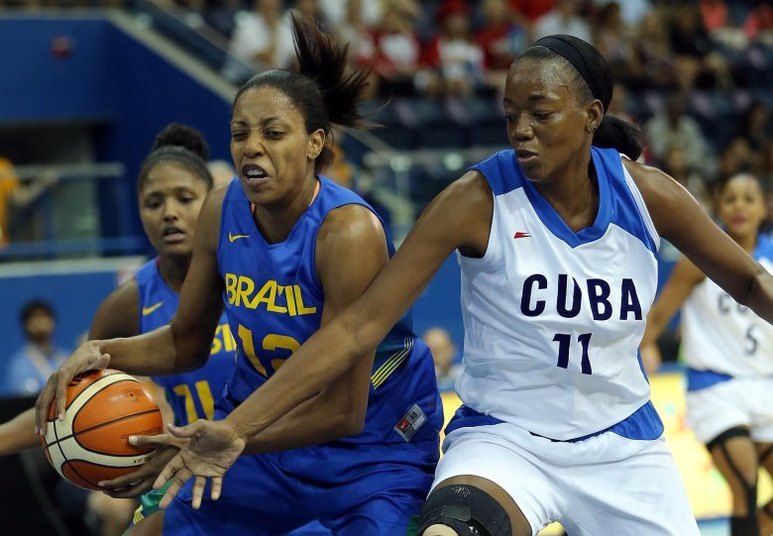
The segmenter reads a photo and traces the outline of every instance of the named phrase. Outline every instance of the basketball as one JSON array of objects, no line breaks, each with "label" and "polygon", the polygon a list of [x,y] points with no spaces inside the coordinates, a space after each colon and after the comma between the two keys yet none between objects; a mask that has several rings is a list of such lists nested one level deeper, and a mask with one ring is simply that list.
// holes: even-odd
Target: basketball
[{"label": "basketball", "polygon": [[42,440],[46,456],[52,465],[62,477],[79,487],[94,490],[99,490],[98,482],[115,478],[134,471],[142,464],[153,449],[136,447],[129,444],[127,439],[132,435],[155,435],[162,431],[163,425],[160,410],[150,394],[136,378],[117,370],[107,369],[98,371],[90,371],[74,378],[68,387],[65,415],[62,421],[56,420],[53,403],[49,409],[48,422],[45,436]]}]

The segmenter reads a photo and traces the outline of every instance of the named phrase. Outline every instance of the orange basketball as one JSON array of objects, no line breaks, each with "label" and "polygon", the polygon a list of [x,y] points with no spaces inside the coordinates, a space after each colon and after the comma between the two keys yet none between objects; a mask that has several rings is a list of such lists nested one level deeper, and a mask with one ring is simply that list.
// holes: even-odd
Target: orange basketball
[{"label": "orange basketball", "polygon": [[43,442],[46,455],[54,468],[66,479],[77,486],[88,489],[99,489],[98,482],[118,477],[135,470],[143,463],[153,449],[134,447],[127,442],[130,435],[155,435],[162,431],[163,425],[160,410],[150,394],[136,378],[113,368],[97,371],[90,371],[74,378],[68,387],[64,421],[55,420],[53,404],[49,410],[48,424]]}]

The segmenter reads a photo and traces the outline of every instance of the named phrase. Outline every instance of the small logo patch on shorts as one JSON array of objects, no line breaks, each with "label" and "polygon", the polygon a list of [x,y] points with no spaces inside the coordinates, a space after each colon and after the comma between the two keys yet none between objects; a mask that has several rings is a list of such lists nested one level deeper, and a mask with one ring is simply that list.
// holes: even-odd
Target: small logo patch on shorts
[{"label": "small logo patch on shorts", "polygon": [[394,430],[408,443],[414,435],[427,420],[426,416],[418,405],[414,404],[399,422],[395,425]]}]

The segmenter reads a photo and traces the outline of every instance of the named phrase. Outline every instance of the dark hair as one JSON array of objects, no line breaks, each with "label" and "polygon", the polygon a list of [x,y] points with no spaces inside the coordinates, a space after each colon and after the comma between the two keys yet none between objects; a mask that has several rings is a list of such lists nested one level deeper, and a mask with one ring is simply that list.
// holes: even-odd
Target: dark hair
[{"label": "dark hair", "polygon": [[348,46],[329,33],[325,33],[318,26],[292,14],[292,28],[299,68],[299,72],[280,69],[267,70],[252,77],[239,89],[234,99],[234,105],[244,92],[268,85],[282,91],[294,104],[303,116],[307,134],[321,128],[326,133],[326,145],[315,161],[315,172],[319,172],[333,161],[332,140],[332,124],[361,129],[371,125],[361,114],[358,109],[370,72],[369,68],[349,69]]},{"label": "dark hair", "polygon": [[181,165],[205,182],[208,191],[213,187],[214,181],[205,161],[209,155],[209,148],[201,133],[192,127],[176,123],[170,123],[156,135],[151,151],[142,163],[138,179],[138,190],[142,187],[151,170],[158,164],[172,162]]},{"label": "dark hair", "polygon": [[613,81],[609,67],[599,52],[590,44],[578,38],[567,35],[551,35],[538,40],[521,53],[517,59],[551,60],[557,59],[572,67],[573,79],[570,88],[584,103],[597,98],[603,105],[604,115],[593,136],[593,144],[604,148],[614,148],[635,161],[642,152],[641,132],[637,126],[617,116],[606,114],[613,93]]},{"label": "dark hair", "polygon": [[25,325],[30,318],[37,313],[43,312],[52,318],[56,318],[53,308],[46,302],[42,300],[31,300],[24,305],[20,313],[20,321],[22,325]]},{"label": "dark hair", "polygon": [[204,161],[209,160],[209,147],[200,132],[189,126],[178,123],[171,123],[165,127],[156,135],[152,148],[153,151],[161,148],[165,146],[177,146],[184,147],[196,154]]},{"label": "dark hair", "polygon": [[740,171],[728,176],[718,178],[714,181],[715,191],[717,195],[721,194],[731,181],[738,179],[746,179],[751,180],[757,183],[763,196],[766,192],[765,186],[761,178],[756,174],[745,171]]}]

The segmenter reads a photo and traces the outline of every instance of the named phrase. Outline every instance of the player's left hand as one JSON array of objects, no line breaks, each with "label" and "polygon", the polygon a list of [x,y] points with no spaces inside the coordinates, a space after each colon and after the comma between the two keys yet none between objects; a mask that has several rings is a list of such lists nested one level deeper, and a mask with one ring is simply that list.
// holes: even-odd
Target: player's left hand
[{"label": "player's left hand", "polygon": [[130,498],[137,497],[152,489],[153,483],[166,465],[189,440],[177,438],[171,435],[166,434],[163,436],[131,436],[131,443],[136,446],[144,446],[155,447],[155,451],[149,455],[144,463],[134,472],[107,481],[99,482],[105,494],[115,498]]},{"label": "player's left hand", "polygon": [[[212,500],[217,500],[221,493],[223,476],[244,450],[246,442],[228,422],[221,421],[198,420],[184,427],[167,426],[175,438],[190,440],[187,444],[177,453],[161,472],[153,485],[154,489],[158,489],[168,481],[172,480],[159,505],[162,509],[167,507],[181,488],[191,477],[195,478],[192,496],[192,506],[195,510],[200,507],[207,479],[211,477],[212,483],[210,495]],[[158,440],[163,436],[153,436]]]}]

